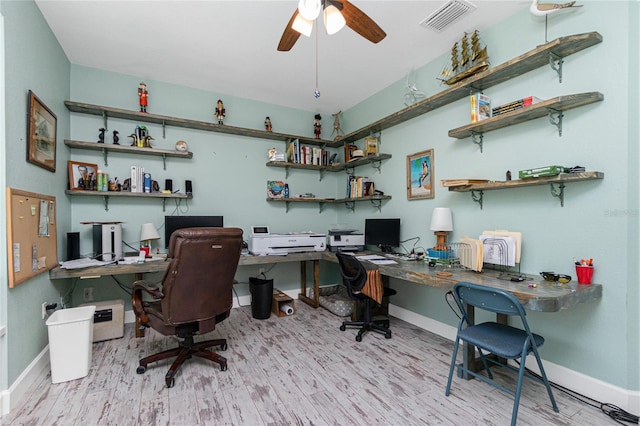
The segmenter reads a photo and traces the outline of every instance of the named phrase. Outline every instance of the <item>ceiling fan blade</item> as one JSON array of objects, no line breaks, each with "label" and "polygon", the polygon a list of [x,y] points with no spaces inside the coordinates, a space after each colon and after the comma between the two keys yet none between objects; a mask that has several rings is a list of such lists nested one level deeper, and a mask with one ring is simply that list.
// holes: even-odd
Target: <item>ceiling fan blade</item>
[{"label": "ceiling fan blade", "polygon": [[297,8],[296,9],[290,20],[287,25],[280,40],[277,50],[280,51],[289,51],[294,45],[297,41],[301,34],[293,29],[292,25],[299,12]]},{"label": "ceiling fan blade", "polygon": [[378,43],[386,37],[386,33],[368,16],[358,8],[348,1],[346,0],[342,0],[343,7],[341,12],[345,19],[346,25],[366,39],[374,43]]}]

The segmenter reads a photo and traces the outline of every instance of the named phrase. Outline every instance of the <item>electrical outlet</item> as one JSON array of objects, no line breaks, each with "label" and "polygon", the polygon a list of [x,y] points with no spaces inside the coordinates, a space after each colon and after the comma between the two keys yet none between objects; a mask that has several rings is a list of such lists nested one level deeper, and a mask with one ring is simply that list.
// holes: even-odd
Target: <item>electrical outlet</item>
[{"label": "electrical outlet", "polygon": [[41,311],[42,319],[44,320],[46,317],[47,316],[46,307],[48,304],[47,302],[43,302],[41,306]]},{"label": "electrical outlet", "polygon": [[88,301],[93,301],[93,292],[94,288],[92,287],[88,287],[84,288],[84,301],[90,302]]},{"label": "electrical outlet", "polygon": [[260,267],[259,270],[259,274],[264,274],[265,269],[263,268],[265,267]]}]

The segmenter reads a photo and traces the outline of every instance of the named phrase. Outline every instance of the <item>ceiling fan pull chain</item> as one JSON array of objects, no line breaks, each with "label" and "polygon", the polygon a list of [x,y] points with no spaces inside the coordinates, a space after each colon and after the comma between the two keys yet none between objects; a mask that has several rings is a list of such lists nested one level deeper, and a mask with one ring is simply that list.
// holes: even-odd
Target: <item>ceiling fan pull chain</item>
[{"label": "ceiling fan pull chain", "polygon": [[316,99],[320,98],[320,92],[318,86],[318,35],[318,31],[317,29],[315,33],[316,39],[316,41],[315,64],[316,70],[315,68],[316,85],[315,87],[314,96]]}]

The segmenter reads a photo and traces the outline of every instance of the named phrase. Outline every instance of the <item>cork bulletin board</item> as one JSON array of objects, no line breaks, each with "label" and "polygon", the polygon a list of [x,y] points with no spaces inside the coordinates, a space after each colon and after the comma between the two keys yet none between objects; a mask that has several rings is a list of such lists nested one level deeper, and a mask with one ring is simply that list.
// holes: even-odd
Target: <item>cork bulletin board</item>
[{"label": "cork bulletin board", "polygon": [[44,195],[11,188],[7,188],[7,225],[8,281],[11,288],[53,268],[57,265],[56,203],[55,196]]}]

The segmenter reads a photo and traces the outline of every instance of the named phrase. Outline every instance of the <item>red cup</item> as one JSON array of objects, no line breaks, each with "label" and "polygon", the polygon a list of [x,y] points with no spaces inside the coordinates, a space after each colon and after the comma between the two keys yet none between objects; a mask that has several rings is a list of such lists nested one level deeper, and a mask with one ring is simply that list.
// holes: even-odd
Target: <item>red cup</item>
[{"label": "red cup", "polygon": [[593,274],[594,267],[592,266],[588,266],[576,265],[576,272],[579,284],[583,284],[587,285],[592,283],[591,282]]},{"label": "red cup", "polygon": [[144,252],[145,257],[149,257],[150,247],[149,247],[144,246],[140,248],[141,253],[142,252]]}]

